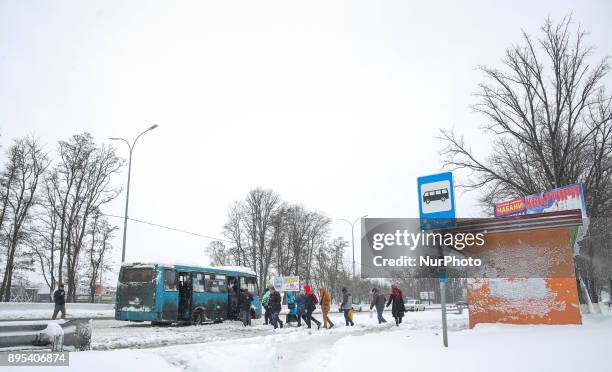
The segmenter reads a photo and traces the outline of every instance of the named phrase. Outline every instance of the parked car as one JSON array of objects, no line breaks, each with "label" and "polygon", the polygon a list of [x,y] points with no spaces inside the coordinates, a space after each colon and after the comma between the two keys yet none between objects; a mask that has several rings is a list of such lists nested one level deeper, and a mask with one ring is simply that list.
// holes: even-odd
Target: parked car
[{"label": "parked car", "polygon": [[[361,304],[353,304],[352,307],[353,311],[356,312],[362,312],[364,306]],[[332,309],[338,309],[338,312],[342,312],[342,311],[339,306],[340,305],[334,305],[333,304]],[[367,309],[367,306],[366,307]]]},{"label": "parked car", "polygon": [[405,310],[408,311],[425,311],[425,305],[419,300],[414,299],[410,299],[405,301]]}]

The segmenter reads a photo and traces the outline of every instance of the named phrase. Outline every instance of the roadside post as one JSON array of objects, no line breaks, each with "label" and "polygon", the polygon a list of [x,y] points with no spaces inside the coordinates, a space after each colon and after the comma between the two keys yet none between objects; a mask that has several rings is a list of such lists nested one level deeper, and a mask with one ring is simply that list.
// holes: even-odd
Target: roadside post
[{"label": "roadside post", "polygon": [[440,294],[441,300],[442,324],[443,332],[443,346],[448,347],[447,323],[446,308],[446,283],[448,282],[448,278],[446,275],[446,267],[440,267],[439,270]]},{"label": "roadside post", "polygon": [[[455,202],[453,180],[452,172],[441,173],[417,178],[417,186],[419,198],[420,223],[422,231],[452,227],[455,223]],[[446,312],[446,284],[448,281],[446,267],[440,266],[438,272],[440,287],[440,292],[442,319],[443,343],[444,347],[448,347],[447,323]],[[438,245],[438,256],[443,259],[442,247]]]}]

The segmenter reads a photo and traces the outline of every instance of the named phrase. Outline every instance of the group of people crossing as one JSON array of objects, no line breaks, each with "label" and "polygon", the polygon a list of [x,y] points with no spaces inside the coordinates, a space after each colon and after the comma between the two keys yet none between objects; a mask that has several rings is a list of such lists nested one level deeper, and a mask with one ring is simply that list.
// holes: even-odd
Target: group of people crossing
[{"label": "group of people crossing", "polygon": [[[284,323],[280,318],[280,313],[282,309],[282,297],[279,291],[277,291],[273,285],[269,285],[266,289],[262,297],[262,304],[264,308],[264,323],[273,325],[274,329],[281,328],[287,323],[297,322],[297,326],[302,326],[302,319],[307,327],[311,329],[314,322],[319,330],[322,324],[320,321],[313,317],[313,313],[320,301],[307,283],[297,295],[293,292],[287,292],[287,302],[288,312]],[[321,289],[321,307],[323,314],[324,328],[332,328],[334,325],[327,315],[331,308],[331,297],[325,289]]]},{"label": "group of people crossing", "polygon": [[[309,285],[305,284],[300,292],[287,291],[287,303],[288,311],[284,321],[280,319],[283,295],[273,285],[269,285],[265,290],[261,301],[264,308],[264,324],[271,325],[276,329],[283,328],[285,324],[297,323],[297,326],[302,326],[302,321],[309,330],[314,324],[318,329],[322,328],[329,329],[335,326],[329,316],[332,299],[330,293],[324,288],[319,289],[320,300]],[[391,306],[391,313],[398,327],[402,322],[405,310],[403,295],[399,287],[392,284],[388,299],[378,288],[372,288],[372,298],[369,310],[376,309],[379,324],[387,322],[383,315],[384,308]],[[338,309],[343,313],[346,326],[354,326],[353,315],[353,297],[346,288],[342,288],[342,301]],[[313,313],[319,304],[321,308],[323,323],[314,317]],[[244,325],[250,325],[250,318],[247,314],[248,320]]]},{"label": "group of people crossing", "polygon": [[376,308],[379,325],[387,322],[383,316],[384,309],[390,305],[392,305],[391,312],[397,326],[402,323],[402,319],[405,312],[405,305],[401,289],[395,285],[392,285],[388,300],[386,299],[384,294],[380,292],[377,288],[372,288],[372,299],[370,309]]}]

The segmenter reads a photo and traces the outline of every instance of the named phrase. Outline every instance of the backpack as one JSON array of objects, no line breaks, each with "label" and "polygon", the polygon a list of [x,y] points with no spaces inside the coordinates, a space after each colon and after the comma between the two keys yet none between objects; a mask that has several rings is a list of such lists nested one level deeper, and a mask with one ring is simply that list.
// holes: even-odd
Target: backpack
[{"label": "backpack", "polygon": [[264,307],[268,306],[269,300],[270,299],[270,295],[269,291],[265,293],[262,298],[262,304]]},{"label": "backpack", "polygon": [[[311,295],[307,295],[307,302],[306,300],[307,305],[306,308],[311,311],[314,311],[316,308],[317,303],[318,305],[318,301],[315,295],[313,294],[309,294]],[[312,298],[310,301],[309,297],[313,297]]]}]

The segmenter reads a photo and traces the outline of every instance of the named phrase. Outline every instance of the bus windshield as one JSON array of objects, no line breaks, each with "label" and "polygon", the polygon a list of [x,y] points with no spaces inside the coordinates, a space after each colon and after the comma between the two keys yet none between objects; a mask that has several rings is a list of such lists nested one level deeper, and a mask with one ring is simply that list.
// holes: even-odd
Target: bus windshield
[{"label": "bus windshield", "polygon": [[125,283],[132,282],[151,282],[153,278],[153,269],[149,268],[122,268],[121,282]]}]

